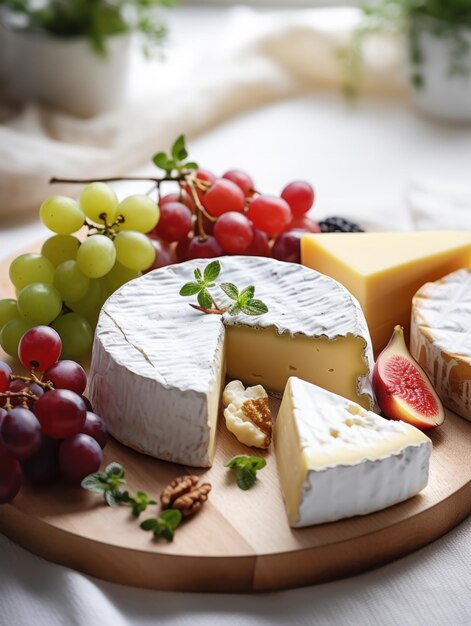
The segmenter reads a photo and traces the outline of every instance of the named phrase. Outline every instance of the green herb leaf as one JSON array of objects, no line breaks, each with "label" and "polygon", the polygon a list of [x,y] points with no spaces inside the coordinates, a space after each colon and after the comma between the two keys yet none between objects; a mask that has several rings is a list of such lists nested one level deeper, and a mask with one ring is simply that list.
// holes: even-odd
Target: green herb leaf
[{"label": "green herb leaf", "polygon": [[238,314],[241,310],[240,306],[236,303],[230,307],[228,311],[228,312],[230,315],[234,315]]},{"label": "green herb leaf", "polygon": [[123,466],[116,462],[112,462],[112,463],[108,465],[105,469],[105,472],[107,476],[113,476],[121,478],[124,478],[125,474],[125,470],[124,470]]},{"label": "green herb leaf", "polygon": [[256,480],[256,471],[251,469],[248,467],[236,467],[236,482],[239,488],[243,490],[247,490],[252,487]]},{"label": "green herb leaf", "polygon": [[219,275],[221,270],[220,261],[214,261],[209,263],[204,270],[204,279],[206,283],[214,282]]},{"label": "green herb leaf", "polygon": [[247,490],[252,487],[256,480],[257,474],[257,470],[263,469],[266,465],[266,460],[262,457],[243,455],[237,455],[226,462],[225,467],[235,470],[236,481],[238,486],[243,490]]},{"label": "green herb leaf", "polygon": [[248,315],[254,316],[261,315],[268,312],[268,306],[260,300],[254,299],[241,306],[242,312]]},{"label": "green herb leaf", "polygon": [[121,492],[112,489],[108,489],[104,494],[105,500],[107,504],[111,507],[115,507],[119,505],[121,502],[121,496],[122,496]]},{"label": "green herb leaf", "polygon": [[255,287],[253,286],[249,286],[244,289],[243,289],[238,298],[238,302],[241,306],[247,303],[251,300],[252,300],[255,292]]},{"label": "green herb leaf", "polygon": [[185,168],[188,169],[195,170],[193,169],[198,169],[199,166],[198,165],[196,162],[186,162],[185,164]]},{"label": "green herb leaf", "polygon": [[168,170],[169,160],[167,156],[164,152],[158,152],[152,159],[154,164],[161,169],[165,170],[166,171]]},{"label": "green herb leaf", "polygon": [[234,284],[230,283],[222,283],[221,282],[220,287],[228,297],[232,299],[237,301],[239,297],[239,294],[238,289]]},{"label": "green herb leaf", "polygon": [[212,307],[212,300],[211,296],[207,290],[206,289],[202,289],[198,294],[197,299],[200,306],[208,309]]},{"label": "green herb leaf", "polygon": [[149,505],[156,504],[156,501],[149,498],[146,492],[138,491],[135,496],[129,496],[128,492],[126,492],[122,495],[121,502],[131,507],[133,516],[138,517],[141,513],[145,511]]},{"label": "green herb leaf", "polygon": [[185,139],[184,135],[180,135],[175,141],[172,146],[171,151],[173,158],[177,161],[181,161],[187,158],[188,154],[185,148]]},{"label": "green herb leaf", "polygon": [[173,529],[176,529],[180,524],[182,520],[182,514],[180,510],[176,509],[166,509],[161,513],[160,518]]},{"label": "green herb leaf", "polygon": [[103,473],[95,473],[97,474],[92,474],[84,478],[81,482],[81,486],[85,489],[94,493],[102,493],[107,490],[107,483],[103,481]]},{"label": "green herb leaf", "polygon": [[156,518],[149,518],[140,524],[140,528],[145,531],[153,531],[156,527],[158,523]]},{"label": "green herb leaf", "polygon": [[204,284],[203,276],[201,271],[199,268],[195,268],[194,273],[195,279],[199,282],[197,283],[205,285]]},{"label": "green herb leaf", "polygon": [[190,283],[186,283],[180,290],[179,294],[182,296],[191,296],[196,294],[200,292],[202,288],[200,284],[191,282]]}]

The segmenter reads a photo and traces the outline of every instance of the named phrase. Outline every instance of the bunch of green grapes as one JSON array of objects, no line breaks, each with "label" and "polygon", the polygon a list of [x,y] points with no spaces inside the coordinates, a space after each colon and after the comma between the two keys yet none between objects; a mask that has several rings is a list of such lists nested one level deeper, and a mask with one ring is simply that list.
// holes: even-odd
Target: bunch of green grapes
[{"label": "bunch of green grapes", "polygon": [[[40,253],[28,253],[15,258],[9,269],[10,278],[16,289],[17,299],[0,299],[0,345],[9,355],[16,356],[19,340],[26,330],[36,325],[51,325],[62,338],[62,358],[77,360],[85,356],[91,348],[94,330],[103,302],[121,285],[141,275],[155,261],[155,249],[145,233],[156,227],[160,214],[158,205],[146,195],[129,196],[119,203],[115,192],[105,183],[95,182],[84,187],[78,201],[64,196],[54,196],[45,200],[40,208],[40,217],[45,226],[56,234],[45,241]],[[88,235],[83,242],[73,235],[85,225],[88,227]]]}]

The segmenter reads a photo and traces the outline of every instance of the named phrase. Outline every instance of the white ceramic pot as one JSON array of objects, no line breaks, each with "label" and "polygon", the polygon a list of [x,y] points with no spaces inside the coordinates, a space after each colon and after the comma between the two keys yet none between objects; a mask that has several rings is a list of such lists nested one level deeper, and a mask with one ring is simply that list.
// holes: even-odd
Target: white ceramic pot
[{"label": "white ceramic pot", "polygon": [[121,104],[125,93],[129,68],[131,36],[127,34],[111,36],[107,40],[107,56],[99,56],[93,50],[88,40],[84,38],[61,38],[22,29],[4,28],[3,45],[8,51],[3,70],[9,95],[17,101],[39,101],[59,108],[75,116],[86,117],[94,116],[117,107]]},{"label": "white ceramic pot", "polygon": [[460,35],[463,39],[464,49],[460,57],[460,65],[468,71],[464,74],[453,74],[450,70],[454,41],[448,37],[440,36],[433,33],[433,28],[423,28],[420,33],[418,42],[422,57],[421,63],[416,67],[411,68],[412,72],[418,71],[422,81],[422,86],[412,86],[412,97],[417,107],[425,114],[451,122],[471,122],[471,29],[463,28]]}]

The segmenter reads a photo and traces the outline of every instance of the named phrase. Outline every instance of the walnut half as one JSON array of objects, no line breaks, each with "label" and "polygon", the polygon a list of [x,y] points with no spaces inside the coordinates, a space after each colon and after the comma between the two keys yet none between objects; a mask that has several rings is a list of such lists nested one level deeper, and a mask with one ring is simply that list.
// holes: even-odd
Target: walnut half
[{"label": "walnut half", "polygon": [[162,509],[179,509],[184,517],[189,517],[198,511],[207,500],[212,487],[209,483],[198,484],[199,478],[195,475],[185,475],[177,478],[168,485],[161,493],[160,498]]}]

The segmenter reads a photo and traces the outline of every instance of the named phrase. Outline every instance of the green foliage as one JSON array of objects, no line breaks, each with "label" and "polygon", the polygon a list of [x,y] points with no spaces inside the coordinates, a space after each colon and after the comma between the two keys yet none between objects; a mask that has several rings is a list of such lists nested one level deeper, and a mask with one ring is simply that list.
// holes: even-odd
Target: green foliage
[{"label": "green foliage", "polygon": [[186,148],[184,135],[180,135],[173,144],[169,155],[164,152],[159,152],[153,156],[153,163],[159,168],[165,171],[166,176],[172,176],[174,172],[178,176],[187,171],[197,169],[198,166],[196,162],[188,161],[188,152]]},{"label": "green foliage", "polygon": [[236,481],[240,489],[247,490],[251,488],[255,482],[257,477],[257,471],[263,469],[266,465],[265,459],[261,457],[244,455],[237,455],[226,462],[224,466],[235,471]]},{"label": "green foliage", "polygon": [[55,36],[68,38],[84,36],[88,38],[95,51],[102,55],[106,54],[106,48],[107,38],[114,35],[133,32],[138,32],[142,35],[144,42],[144,50],[148,55],[151,49],[165,37],[166,32],[156,13],[156,8],[173,4],[173,0],[50,0],[43,6],[38,7],[34,0],[0,0],[0,7],[4,7],[27,17],[29,28],[43,30]]},{"label": "green foliage", "polygon": [[152,532],[156,539],[163,537],[168,541],[172,541],[174,537],[174,533],[176,529],[180,524],[182,520],[182,515],[180,510],[174,509],[168,509],[163,511],[158,518],[150,518],[142,522],[140,526],[142,530]]},{"label": "green foliage", "polygon": [[409,53],[412,69],[411,82],[419,89],[424,83],[421,67],[424,61],[424,56],[421,44],[422,33],[430,33],[449,42],[449,55],[448,69],[450,76],[459,76],[468,75],[471,69],[466,62],[466,56],[469,50],[469,42],[465,29],[471,27],[471,0],[378,0],[366,2],[362,7],[363,21],[353,34],[349,46],[339,51],[339,58],[342,64],[344,77],[343,87],[347,97],[355,97],[361,80],[361,57],[363,42],[368,35],[382,31],[390,31],[402,33],[407,37],[409,44]]}]

